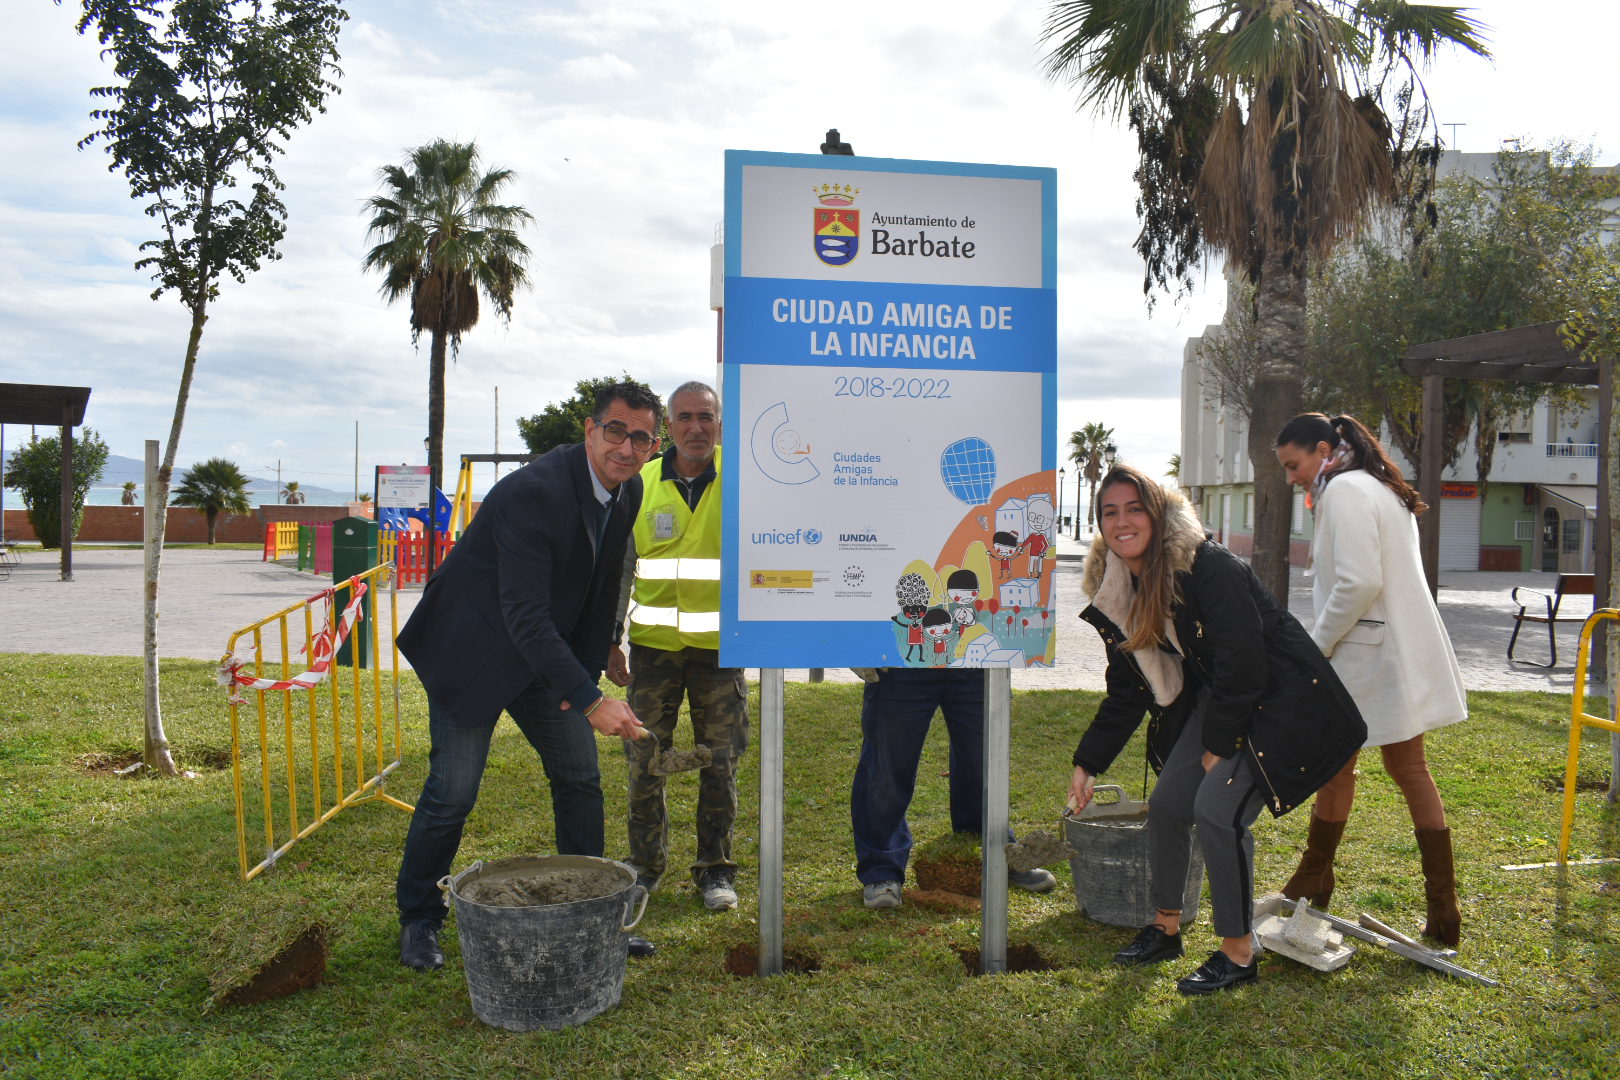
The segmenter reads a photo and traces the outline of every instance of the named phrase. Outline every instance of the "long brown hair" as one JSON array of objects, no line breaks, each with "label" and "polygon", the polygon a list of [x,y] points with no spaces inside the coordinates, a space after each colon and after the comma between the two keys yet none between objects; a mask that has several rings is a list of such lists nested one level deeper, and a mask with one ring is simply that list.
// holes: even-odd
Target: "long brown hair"
[{"label": "long brown hair", "polygon": [[1133,652],[1158,647],[1165,639],[1164,627],[1180,595],[1167,551],[1168,533],[1166,496],[1161,486],[1146,474],[1128,464],[1116,464],[1110,468],[1101,481],[1098,489],[1100,498],[1114,484],[1128,484],[1135,488],[1139,499],[1152,524],[1152,533],[1135,586],[1129,608],[1126,647]]},{"label": "long brown hair", "polygon": [[1376,436],[1355,417],[1345,414],[1330,418],[1323,413],[1305,413],[1292,418],[1278,434],[1275,446],[1295,446],[1309,451],[1324,441],[1333,449],[1341,441],[1349,447],[1355,458],[1355,467],[1362,468],[1390,489],[1412,514],[1420,515],[1429,508],[1405,479],[1402,470],[1393,462]]}]

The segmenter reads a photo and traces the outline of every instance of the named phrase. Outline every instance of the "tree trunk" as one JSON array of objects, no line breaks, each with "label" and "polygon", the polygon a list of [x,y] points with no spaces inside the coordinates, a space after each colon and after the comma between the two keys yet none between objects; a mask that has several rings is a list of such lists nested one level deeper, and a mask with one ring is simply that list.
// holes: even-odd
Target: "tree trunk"
[{"label": "tree trunk", "polygon": [[437,496],[442,484],[446,359],[447,336],[444,331],[436,329],[432,333],[430,352],[430,381],[428,399],[428,455],[430,471],[430,487],[426,535],[428,542],[427,571],[430,577],[436,568],[437,535],[436,518]]},{"label": "tree trunk", "polygon": [[216,529],[219,510],[212,508],[207,508],[205,512],[207,531],[207,543],[213,546],[216,542]]},{"label": "tree trunk", "polygon": [[1256,379],[1250,395],[1251,409],[1248,444],[1255,500],[1252,563],[1256,575],[1286,608],[1288,602],[1290,531],[1293,497],[1291,487],[1275,458],[1275,437],[1287,421],[1299,413],[1302,399],[1306,288],[1303,256],[1296,253],[1289,265],[1278,252],[1267,254],[1255,295]]},{"label": "tree trunk", "polygon": [[[166,534],[167,512],[173,471],[204,325],[207,320],[207,295],[204,291],[191,307],[192,320],[171,428],[162,463],[148,479],[144,606],[145,728],[143,759],[146,765],[166,775],[178,775],[162,722],[158,652],[159,585],[162,550]],[[155,443],[149,442],[148,462],[154,457]]]}]

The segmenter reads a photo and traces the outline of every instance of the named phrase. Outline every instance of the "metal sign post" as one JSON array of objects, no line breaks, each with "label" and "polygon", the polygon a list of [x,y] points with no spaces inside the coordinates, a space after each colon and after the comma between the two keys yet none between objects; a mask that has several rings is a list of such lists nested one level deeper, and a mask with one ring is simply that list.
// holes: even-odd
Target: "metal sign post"
[{"label": "metal sign post", "polygon": [[783,831],[784,811],[783,757],[785,674],[782,668],[767,668],[760,671],[761,702],[760,707],[760,840],[759,915],[760,941],[757,971],[761,975],[781,974],[783,961]]},{"label": "metal sign post", "polygon": [[980,974],[1004,973],[1007,965],[1008,887],[1005,845],[1009,827],[1010,721],[1011,671],[1007,667],[985,669],[984,778],[984,817],[982,830]]}]

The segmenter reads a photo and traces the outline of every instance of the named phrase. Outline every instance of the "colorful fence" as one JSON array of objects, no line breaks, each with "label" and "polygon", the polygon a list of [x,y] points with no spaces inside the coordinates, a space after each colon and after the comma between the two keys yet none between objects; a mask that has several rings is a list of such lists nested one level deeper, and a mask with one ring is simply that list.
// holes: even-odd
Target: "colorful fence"
[{"label": "colorful fence", "polygon": [[[391,559],[398,568],[398,580],[401,585],[420,584],[427,580],[428,568],[427,563],[428,541],[424,534],[386,531],[379,534],[379,560]],[[437,550],[435,566],[442,563],[455,546],[455,541],[442,532],[436,535]]]},{"label": "colorful fence", "polygon": [[332,570],[332,523],[327,523],[297,524],[297,569],[327,576]]},{"label": "colorful fence", "polygon": [[[1573,823],[1578,776],[1578,768],[1583,729],[1587,726],[1620,734],[1620,724],[1585,712],[1585,692],[1593,631],[1598,624],[1606,620],[1620,623],[1620,609],[1606,608],[1594,611],[1584,623],[1580,634],[1575,675],[1569,745],[1564,782],[1564,798],[1562,824],[1558,850],[1558,863],[1566,863]],[[1620,631],[1618,625],[1609,629],[1610,634]]]},{"label": "colorful fence", "polygon": [[265,525],[264,552],[262,561],[275,561],[287,555],[296,555],[298,548],[298,522],[270,522]]},{"label": "colorful fence", "polygon": [[[242,880],[250,880],[268,868],[300,840],[350,806],[378,800],[408,811],[415,808],[385,793],[385,778],[400,764],[399,656],[394,644],[398,629],[397,589],[392,565],[384,563],[233,633],[219,667],[219,682],[228,690],[239,865]],[[371,666],[338,666],[343,645],[364,658],[361,636],[369,643]],[[263,857],[250,866],[249,834],[262,835]],[[257,799],[247,797],[248,775],[256,770],[260,789]],[[378,616],[383,594],[388,600],[387,629]]]}]

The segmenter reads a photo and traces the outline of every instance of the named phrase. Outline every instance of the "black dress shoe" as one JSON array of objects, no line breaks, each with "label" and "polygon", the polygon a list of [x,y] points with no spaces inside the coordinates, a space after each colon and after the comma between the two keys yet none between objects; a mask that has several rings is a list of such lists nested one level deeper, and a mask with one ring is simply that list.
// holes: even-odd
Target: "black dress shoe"
[{"label": "black dress shoe", "polygon": [[444,966],[445,956],[438,942],[439,927],[424,921],[413,921],[402,926],[400,936],[400,963],[418,971],[436,970]]},{"label": "black dress shoe", "polygon": [[1206,962],[1190,975],[1177,981],[1177,988],[1183,995],[1199,995],[1232,988],[1242,984],[1256,981],[1258,974],[1258,958],[1253,959],[1247,966],[1236,964],[1222,951],[1216,950]]},{"label": "black dress shoe", "polygon": [[638,936],[630,936],[627,943],[628,955],[632,957],[644,957],[653,955],[657,948],[652,942]]},{"label": "black dress shoe", "polygon": [[1156,924],[1148,924],[1138,934],[1131,944],[1114,955],[1114,962],[1127,965],[1146,965],[1181,957],[1184,951],[1180,934],[1169,934]]}]

